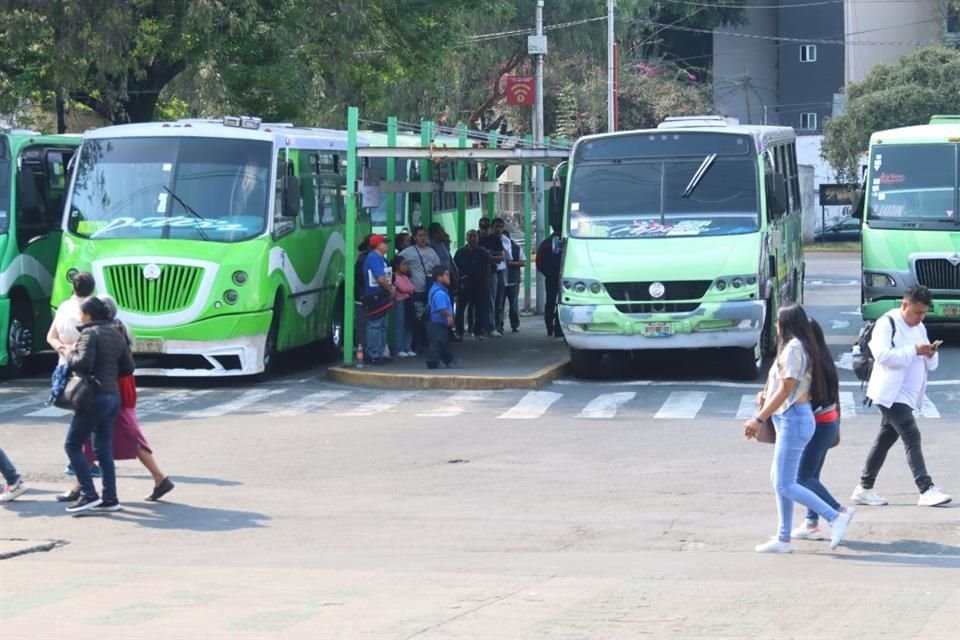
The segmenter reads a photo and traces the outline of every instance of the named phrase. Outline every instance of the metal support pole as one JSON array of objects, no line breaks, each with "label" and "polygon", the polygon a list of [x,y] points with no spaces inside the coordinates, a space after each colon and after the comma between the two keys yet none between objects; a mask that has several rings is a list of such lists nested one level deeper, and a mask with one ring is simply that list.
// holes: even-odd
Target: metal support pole
[{"label": "metal support pole", "polygon": [[347,163],[346,186],[345,253],[344,330],[344,341],[343,360],[345,365],[353,364],[355,345],[354,341],[355,327],[355,271],[354,267],[357,257],[356,229],[357,215],[356,184],[358,158],[357,153],[358,107],[348,107]]},{"label": "metal support pole", "polygon": [[[394,193],[382,194],[382,197],[388,197],[386,208],[387,220],[387,232],[389,257],[391,264],[395,254],[396,220],[396,203],[398,195]],[[392,148],[397,146],[397,117],[388,117],[387,124],[387,146]],[[391,182],[396,181],[396,158],[391,157],[386,159],[386,181]],[[402,198],[407,194],[401,194]]]},{"label": "metal support pole", "polygon": [[[420,225],[428,229],[432,221],[433,191],[424,193],[420,193]],[[421,147],[429,147],[432,142],[432,121],[424,120],[421,124]],[[420,170],[422,182],[433,183],[433,168],[431,160],[421,160]]]},{"label": "metal support pole", "polygon": [[[532,226],[531,222],[532,214],[531,174],[532,166],[524,164],[522,168],[523,205],[524,215],[524,238],[525,254],[529,257],[531,251],[532,237]],[[524,271],[524,310],[529,312],[532,308],[531,303],[531,275],[529,258]]]},{"label": "metal support pole", "polygon": [[[466,224],[466,206],[467,192],[463,191],[459,191],[456,195],[457,209],[457,226],[455,235],[456,245],[457,248],[465,246]],[[461,160],[457,162],[456,172],[457,180],[462,183],[467,180],[467,166],[466,161]],[[458,147],[462,149],[467,147],[467,131],[465,126],[461,123],[457,128],[458,134]]]},{"label": "metal support pole", "polygon": [[614,23],[615,15],[614,17],[615,0],[607,0],[607,7],[608,65],[607,83],[608,103],[607,116],[608,114],[608,132],[615,132],[615,116],[614,112],[615,96],[615,82],[614,75],[615,63],[614,48],[615,38]]},{"label": "metal support pole", "polygon": [[[544,147],[544,101],[543,90],[544,58],[543,54],[538,54],[536,69],[536,115],[534,131],[535,139],[535,146],[539,149]],[[537,164],[534,168],[535,173],[536,223],[536,234],[537,244],[544,237],[545,223],[543,190],[544,186],[544,167]],[[536,32],[538,36],[543,36],[543,0],[538,0],[536,16]],[[537,312],[543,313],[544,295],[538,295],[536,303]],[[529,286],[525,290],[525,300],[527,308],[530,309]],[[528,236],[525,250],[529,253],[533,247]],[[541,292],[538,285],[538,294]]]},{"label": "metal support pole", "polygon": [[[491,191],[485,195],[486,201],[484,214],[487,219],[491,220],[496,217],[496,207],[497,195],[496,191]],[[487,163],[487,180],[492,184],[496,184],[497,180],[496,171],[498,166],[494,161]],[[489,135],[489,144],[491,148],[496,148],[498,143],[499,132],[495,131]]]}]

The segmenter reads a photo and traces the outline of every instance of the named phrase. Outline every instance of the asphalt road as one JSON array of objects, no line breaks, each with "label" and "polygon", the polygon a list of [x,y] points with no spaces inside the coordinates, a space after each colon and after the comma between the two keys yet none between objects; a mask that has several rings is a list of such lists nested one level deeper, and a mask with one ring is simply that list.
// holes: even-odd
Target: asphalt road
[{"label": "asphalt road", "polygon": [[[771,447],[742,441],[742,416],[758,385],[725,378],[722,358],[694,356],[672,368],[636,362],[609,378],[590,382],[562,380],[537,392],[389,392],[329,385],[319,369],[298,369],[267,385],[248,383],[146,385],[139,406],[145,431],[177,489],[161,505],[143,502],[151,482],[136,462],[120,462],[119,488],[125,511],[108,516],[69,518],[52,498],[62,487],[64,416],[37,414],[43,379],[0,386],[0,442],[35,490],[0,510],[0,543],[22,549],[61,540],[55,549],[0,561],[0,631],[4,637],[59,638],[420,638],[953,638],[960,621],[960,509],[920,509],[901,448],[892,450],[877,487],[892,504],[858,511],[846,543],[832,553],[824,543],[797,542],[792,556],[759,556],[752,547],[774,533],[776,514],[768,475]],[[928,465],[938,486],[960,496],[960,340],[949,336],[929,396],[935,409],[920,419]],[[856,256],[815,254],[808,257],[807,306],[826,328],[839,363],[859,326]],[[842,378],[847,408],[842,443],[830,456],[822,478],[842,502],[848,499],[877,426],[877,413],[860,405],[861,389],[848,370]]]}]

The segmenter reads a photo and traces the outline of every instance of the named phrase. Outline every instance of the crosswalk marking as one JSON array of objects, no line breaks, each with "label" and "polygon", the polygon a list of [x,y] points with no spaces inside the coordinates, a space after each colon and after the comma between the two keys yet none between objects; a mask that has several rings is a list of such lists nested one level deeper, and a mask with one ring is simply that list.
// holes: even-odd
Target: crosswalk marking
[{"label": "crosswalk marking", "polygon": [[57,418],[71,415],[71,411],[50,406],[26,414],[27,417],[42,417]]},{"label": "crosswalk marking", "polygon": [[756,402],[756,395],[745,394],[741,396],[740,402],[736,416],[736,418],[745,420],[753,417],[758,410]]},{"label": "crosswalk marking", "polygon": [[428,411],[416,414],[419,417],[426,417],[430,418],[445,417],[454,417],[463,414],[471,405],[475,405],[490,398],[493,393],[490,391],[457,391],[450,399],[446,400],[435,408]]},{"label": "crosswalk marking", "polygon": [[316,393],[310,394],[285,406],[286,407],[272,414],[273,415],[287,417],[300,415],[308,411],[315,410],[349,394],[351,392],[343,391],[322,391]]},{"label": "crosswalk marking", "polygon": [[839,393],[839,400],[841,416],[845,418],[853,418],[856,414],[856,406],[857,404],[853,392],[842,392]]},{"label": "crosswalk marking", "polygon": [[510,409],[498,417],[498,419],[534,419],[543,415],[549,408],[554,403],[562,397],[561,393],[542,391],[530,391],[519,402]]},{"label": "crosswalk marking", "polygon": [[924,395],[923,401],[923,405],[921,410],[921,414],[924,418],[937,419],[941,418],[940,412],[936,406],[927,395]]},{"label": "crosswalk marking", "polygon": [[216,405],[192,414],[193,418],[208,418],[221,417],[228,414],[245,408],[258,403],[271,396],[286,392],[282,389],[253,389],[243,393],[236,399],[228,402]]},{"label": "crosswalk marking", "polygon": [[595,398],[578,414],[577,418],[600,419],[606,419],[615,417],[620,407],[636,397],[636,392],[621,392],[613,393],[603,394]]},{"label": "crosswalk marking", "polygon": [[[213,390],[164,390],[157,395],[142,399],[138,397],[136,409],[139,418],[157,413],[175,411],[186,402],[205,396],[213,392]],[[142,389],[138,389],[138,395],[142,396]]]},{"label": "crosswalk marking", "polygon": [[349,411],[336,415],[347,417],[362,417],[371,416],[391,410],[398,405],[403,402],[413,398],[418,394],[415,392],[390,392],[377,395],[373,400],[362,404]]},{"label": "crosswalk marking", "polygon": [[696,417],[702,407],[707,396],[707,392],[678,391],[680,392],[671,392],[666,401],[654,416],[655,419],[691,419]]},{"label": "crosswalk marking", "polygon": [[36,396],[23,397],[12,400],[5,400],[0,403],[0,413],[5,413],[28,407],[41,407],[47,398],[36,394]]}]

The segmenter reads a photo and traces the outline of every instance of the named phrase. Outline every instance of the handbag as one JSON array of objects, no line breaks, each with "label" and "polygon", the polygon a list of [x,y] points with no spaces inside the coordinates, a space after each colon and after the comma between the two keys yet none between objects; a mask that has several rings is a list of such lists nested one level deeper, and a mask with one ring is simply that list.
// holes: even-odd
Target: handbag
[{"label": "handbag", "polygon": [[776,444],[776,432],[771,420],[766,420],[762,421],[758,421],[758,427],[756,433],[756,438],[757,442],[772,444]]},{"label": "handbag", "polygon": [[98,379],[92,373],[82,374],[73,371],[63,391],[57,398],[54,404],[59,408],[77,411],[88,411],[93,405],[95,397],[101,385]]}]

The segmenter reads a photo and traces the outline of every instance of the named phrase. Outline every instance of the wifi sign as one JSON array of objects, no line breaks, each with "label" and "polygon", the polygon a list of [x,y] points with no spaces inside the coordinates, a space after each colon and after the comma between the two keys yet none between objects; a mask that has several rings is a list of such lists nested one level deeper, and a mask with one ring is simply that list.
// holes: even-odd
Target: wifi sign
[{"label": "wifi sign", "polygon": [[533,106],[535,102],[535,81],[534,77],[514,76],[506,77],[506,91],[507,103],[512,106]]}]

